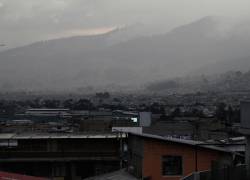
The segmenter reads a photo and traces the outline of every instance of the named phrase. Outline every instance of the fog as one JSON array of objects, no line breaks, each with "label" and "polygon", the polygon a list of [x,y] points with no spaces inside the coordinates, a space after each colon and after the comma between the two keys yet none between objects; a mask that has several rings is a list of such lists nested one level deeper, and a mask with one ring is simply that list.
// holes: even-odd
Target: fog
[{"label": "fog", "polygon": [[250,48],[250,13],[248,9],[250,1],[246,0],[233,1],[223,0],[189,0],[185,1],[181,0],[76,0],[52,0],[48,1],[38,0],[0,0],[0,52],[0,88],[7,91],[12,90],[63,90],[96,88],[123,89],[127,87],[134,88],[143,87],[149,83],[178,77],[207,75],[224,73],[228,71],[250,71],[250,66]]},{"label": "fog", "polygon": [[248,18],[250,15],[249,9],[250,3],[248,0],[240,0],[236,1],[232,0],[181,0],[97,0],[52,0],[48,1],[40,0],[0,0],[0,42],[8,44],[8,47],[14,47],[41,40],[73,35],[79,35],[90,34],[91,31],[100,33],[109,28],[136,24],[139,23],[154,26],[153,30],[163,32],[174,28],[180,25],[185,24],[206,16],[220,16],[234,18]]}]

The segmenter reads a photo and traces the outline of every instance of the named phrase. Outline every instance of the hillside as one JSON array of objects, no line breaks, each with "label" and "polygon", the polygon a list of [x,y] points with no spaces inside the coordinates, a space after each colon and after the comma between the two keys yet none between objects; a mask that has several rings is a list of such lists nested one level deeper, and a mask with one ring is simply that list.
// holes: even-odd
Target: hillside
[{"label": "hillside", "polygon": [[171,92],[188,93],[201,92],[239,92],[250,91],[250,70],[244,73],[240,71],[229,71],[225,73],[221,74],[207,76],[203,75],[202,76],[190,77],[180,78],[162,81],[157,82],[148,84],[146,89],[150,92],[158,92],[162,93]]},{"label": "hillside", "polygon": [[138,87],[143,84],[151,81],[162,80],[178,76],[182,76],[189,72],[193,71],[202,67],[221,60],[234,59],[250,56],[250,37],[239,34],[230,33],[222,37],[219,28],[221,23],[215,18],[207,17],[191,23],[177,28],[168,33],[160,35],[147,35],[141,36],[138,32],[137,28],[132,28],[131,32],[137,32],[133,35],[129,34],[130,29],[114,31],[106,34],[93,36],[65,38],[35,43],[30,45],[5,51],[0,53],[0,88],[4,90],[23,89],[29,90],[66,89],[74,89],[92,86],[98,88],[103,87],[113,89],[114,86],[127,87]]}]

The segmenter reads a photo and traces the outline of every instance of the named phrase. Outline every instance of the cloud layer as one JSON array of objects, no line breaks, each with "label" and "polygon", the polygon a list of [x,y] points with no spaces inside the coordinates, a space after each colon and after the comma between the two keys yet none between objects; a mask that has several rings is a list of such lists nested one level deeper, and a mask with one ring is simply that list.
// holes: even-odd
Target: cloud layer
[{"label": "cloud layer", "polygon": [[85,32],[91,29],[95,32],[99,29],[105,29],[118,26],[139,23],[147,24],[161,28],[170,29],[178,25],[183,24],[208,15],[239,17],[249,17],[250,13],[248,8],[250,4],[249,0],[190,0],[124,0],[48,0],[0,0],[0,42],[6,43],[9,47],[13,47],[48,38],[64,35],[68,36],[70,32]]}]

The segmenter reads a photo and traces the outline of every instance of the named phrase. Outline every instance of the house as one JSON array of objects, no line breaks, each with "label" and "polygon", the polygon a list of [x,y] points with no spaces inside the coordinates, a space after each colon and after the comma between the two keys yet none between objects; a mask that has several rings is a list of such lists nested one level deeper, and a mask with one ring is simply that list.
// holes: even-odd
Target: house
[{"label": "house", "polygon": [[231,164],[236,156],[231,151],[211,145],[207,144],[197,141],[180,139],[149,134],[143,133],[139,134],[133,133],[129,133],[128,138],[128,171],[133,174],[137,178],[149,180],[178,180],[196,171],[203,171],[211,169],[212,164],[219,166],[227,165]]}]

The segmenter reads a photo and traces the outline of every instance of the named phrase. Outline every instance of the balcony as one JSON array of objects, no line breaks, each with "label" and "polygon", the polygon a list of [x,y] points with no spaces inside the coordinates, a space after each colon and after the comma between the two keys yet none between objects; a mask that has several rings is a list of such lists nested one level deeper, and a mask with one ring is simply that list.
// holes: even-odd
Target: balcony
[{"label": "balcony", "polygon": [[80,161],[87,160],[85,161],[93,160],[97,160],[114,161],[119,160],[119,154],[116,152],[99,152],[101,151],[95,152],[78,151],[64,152],[57,152],[37,151],[0,151],[0,161],[2,162],[23,161]]}]

